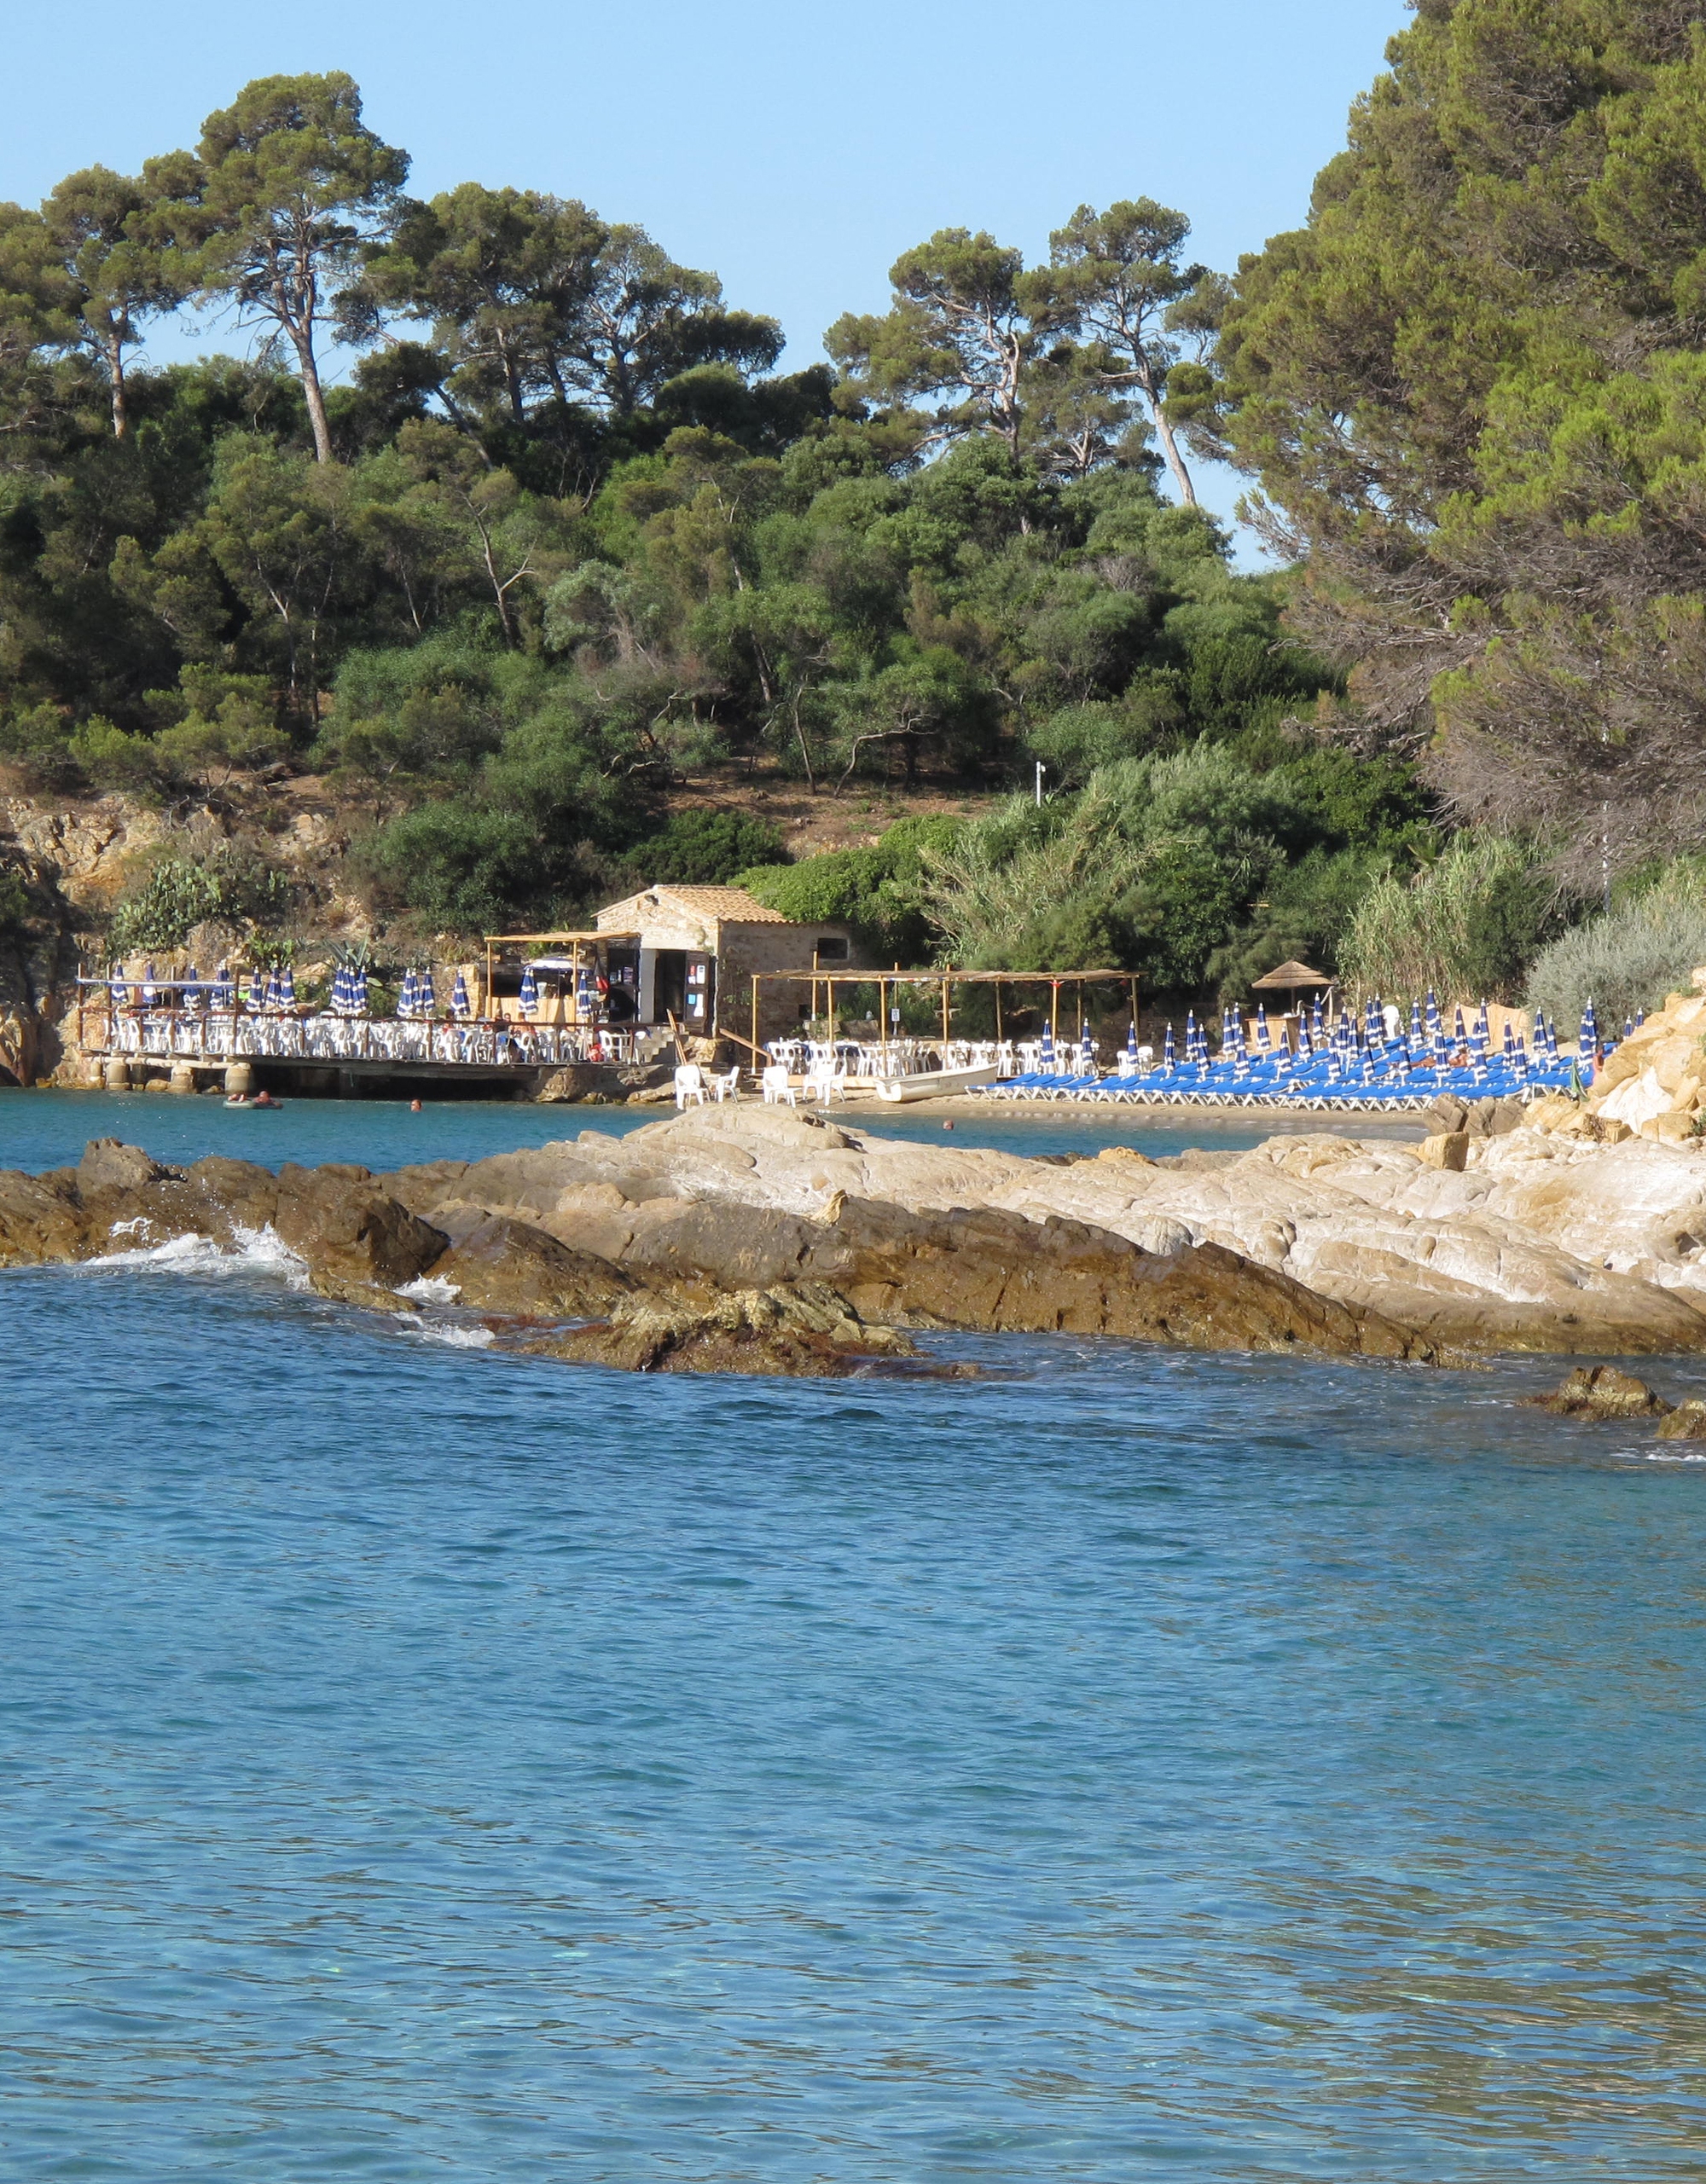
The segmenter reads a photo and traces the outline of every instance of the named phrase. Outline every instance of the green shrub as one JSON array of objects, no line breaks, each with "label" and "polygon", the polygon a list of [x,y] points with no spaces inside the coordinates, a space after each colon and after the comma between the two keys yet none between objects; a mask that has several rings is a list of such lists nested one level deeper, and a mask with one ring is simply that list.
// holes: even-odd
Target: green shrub
[{"label": "green shrub", "polygon": [[931,934],[926,914],[927,854],[949,845],[961,831],[958,822],[948,820],[917,818],[898,821],[870,847],[830,852],[790,865],[751,867],[736,876],[736,883],[791,921],[844,923],[851,926],[871,951],[885,960],[912,966],[927,959]]},{"label": "green shrub", "polygon": [[757,866],[780,867],[792,862],[779,831],[769,823],[743,813],[694,809],[674,814],[662,828],[625,854],[641,886],[659,883],[723,884],[744,870]]},{"label": "green shrub", "polygon": [[163,762],[151,737],[126,732],[97,714],[82,723],[69,738],[69,752],[85,777],[97,790],[119,790],[144,794],[160,786],[164,775]]},{"label": "green shrub", "polygon": [[1637,895],[1554,941],[1535,959],[1528,980],[1527,1003],[1556,1018],[1561,1028],[1576,1025],[1589,999],[1594,1002],[1600,1022],[1609,1028],[1640,1011],[1654,1009],[1673,990],[1690,991],[1690,972],[1706,961],[1706,882],[1698,866],[1681,863]]},{"label": "green shrub", "polygon": [[0,936],[13,936],[23,930],[32,907],[27,888],[20,874],[0,866]]},{"label": "green shrub", "polygon": [[42,704],[0,712],[0,756],[17,765],[27,788],[38,791],[67,793],[84,785],[81,770],[70,749],[70,727],[61,714],[52,705]]},{"label": "green shrub", "polygon": [[425,804],[392,821],[368,844],[364,861],[388,889],[441,930],[471,934],[498,929],[525,904],[537,900],[551,881],[551,866],[537,826],[519,813],[451,800]]},{"label": "green shrub", "polygon": [[1442,999],[1448,995],[1508,999],[1520,994],[1530,962],[1567,919],[1570,906],[1547,880],[1532,849],[1510,837],[1459,835],[1437,860],[1406,881],[1390,874],[1377,882],[1357,908],[1340,952],[1343,976],[1355,994],[1378,993],[1392,999],[1419,995],[1431,987]]},{"label": "green shrub", "polygon": [[257,927],[272,924],[288,912],[292,890],[285,876],[258,859],[226,847],[205,860],[178,854],[160,859],[141,883],[120,899],[109,930],[109,946],[114,957],[124,957],[136,950],[181,948],[194,925],[214,918]]}]

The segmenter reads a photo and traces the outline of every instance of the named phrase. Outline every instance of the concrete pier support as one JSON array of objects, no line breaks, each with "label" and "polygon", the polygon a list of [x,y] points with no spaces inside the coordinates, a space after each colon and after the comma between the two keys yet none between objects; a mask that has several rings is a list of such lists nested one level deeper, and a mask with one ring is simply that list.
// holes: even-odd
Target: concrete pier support
[{"label": "concrete pier support", "polygon": [[194,1066],[185,1061],[173,1063],[170,1076],[170,1090],[173,1094],[194,1095],[196,1088]]},{"label": "concrete pier support", "polygon": [[253,1091],[253,1073],[252,1066],[247,1061],[237,1061],[228,1063],[223,1073],[223,1086],[228,1096],[240,1094],[247,1096]]},{"label": "concrete pier support", "polygon": [[129,1063],[119,1057],[109,1057],[105,1063],[102,1080],[106,1089],[109,1091],[125,1091],[130,1088],[131,1080]]}]

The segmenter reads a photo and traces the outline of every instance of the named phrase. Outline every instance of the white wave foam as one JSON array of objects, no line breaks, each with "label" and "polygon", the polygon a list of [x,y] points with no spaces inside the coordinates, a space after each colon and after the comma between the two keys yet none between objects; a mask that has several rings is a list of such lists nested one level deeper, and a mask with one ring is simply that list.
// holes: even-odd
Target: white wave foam
[{"label": "white wave foam", "polygon": [[446,1305],[454,1304],[461,1295],[461,1287],[444,1277],[423,1276],[400,1286],[395,1293],[423,1303]]},{"label": "white wave foam", "polygon": [[205,1274],[210,1273],[264,1272],[282,1276],[293,1288],[305,1288],[308,1274],[306,1262],[283,1243],[270,1224],[259,1230],[239,1226],[234,1228],[235,1247],[228,1248],[210,1237],[185,1234],[153,1246],[144,1241],[152,1225],[144,1216],[133,1220],[113,1225],[112,1236],[135,1236],[138,1240],[133,1248],[104,1254],[80,1263],[87,1268]]},{"label": "white wave foam", "polygon": [[456,1347],[481,1348],[490,1346],[496,1339],[491,1330],[483,1326],[430,1322],[415,1314],[400,1315],[401,1323],[427,1339]]}]

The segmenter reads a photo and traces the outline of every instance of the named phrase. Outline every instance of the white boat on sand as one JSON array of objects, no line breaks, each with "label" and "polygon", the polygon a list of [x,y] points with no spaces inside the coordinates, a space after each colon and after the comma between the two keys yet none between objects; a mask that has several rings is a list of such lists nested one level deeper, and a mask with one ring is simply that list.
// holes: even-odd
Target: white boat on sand
[{"label": "white boat on sand", "polygon": [[949,1097],[997,1081],[1001,1072],[995,1063],[926,1071],[871,1080],[878,1100],[895,1104]]}]

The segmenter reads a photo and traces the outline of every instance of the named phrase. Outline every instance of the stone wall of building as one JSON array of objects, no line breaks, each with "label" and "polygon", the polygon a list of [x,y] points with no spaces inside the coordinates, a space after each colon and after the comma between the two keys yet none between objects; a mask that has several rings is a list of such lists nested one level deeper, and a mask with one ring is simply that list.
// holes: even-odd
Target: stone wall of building
[{"label": "stone wall of building", "polygon": [[[814,948],[825,936],[847,942],[847,959],[820,965],[820,976],[850,975],[868,965],[848,928],[829,924],[808,926],[773,924],[722,924],[718,932],[718,1023],[749,1039],[751,1034],[751,975],[788,970],[811,971]],[[794,984],[767,984],[760,987],[758,1043],[796,1031],[812,996],[809,982]]]}]

